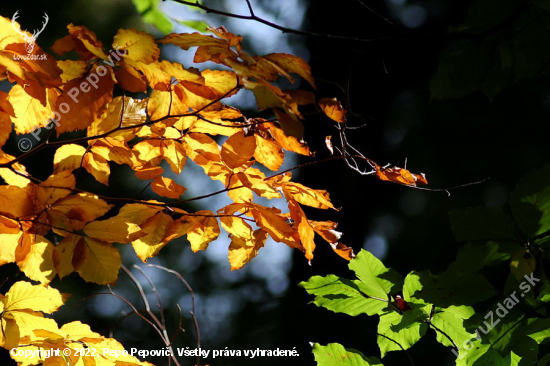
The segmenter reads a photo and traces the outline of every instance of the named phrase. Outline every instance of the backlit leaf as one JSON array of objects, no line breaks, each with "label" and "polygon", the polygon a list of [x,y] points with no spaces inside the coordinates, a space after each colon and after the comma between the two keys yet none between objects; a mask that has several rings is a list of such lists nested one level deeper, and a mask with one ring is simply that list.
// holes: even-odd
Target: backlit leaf
[{"label": "backlit leaf", "polygon": [[379,359],[375,357],[367,357],[359,351],[349,348],[345,348],[341,345],[337,343],[330,343],[325,346],[315,343],[312,351],[318,366],[334,366],[339,365],[346,366],[344,365],[353,366],[381,366],[383,365]]},{"label": "backlit leaf", "polygon": [[245,137],[244,132],[239,132],[229,137],[222,146],[221,155],[222,160],[229,168],[234,169],[240,167],[247,162],[253,157],[256,147],[256,143],[254,137]]},{"label": "backlit leaf", "polygon": [[121,263],[121,258],[117,249],[110,244],[91,238],[84,237],[80,239],[75,247],[72,262],[75,270],[85,281],[101,284],[112,284],[116,283]]},{"label": "backlit leaf", "polygon": [[113,43],[117,50],[125,50],[127,53],[124,57],[137,62],[141,62],[147,64],[157,60],[160,53],[160,51],[152,36],[144,32],[137,31],[134,29],[125,30],[120,28],[113,40]]},{"label": "backlit leaf", "polygon": [[346,123],[346,110],[342,106],[340,102],[335,98],[322,98],[318,103],[322,110],[328,117],[337,122],[342,123]]},{"label": "backlit leaf", "polygon": [[184,193],[186,189],[169,178],[158,176],[153,179],[153,183],[151,185],[152,190],[159,195],[164,196],[169,198],[173,198],[177,199]]}]

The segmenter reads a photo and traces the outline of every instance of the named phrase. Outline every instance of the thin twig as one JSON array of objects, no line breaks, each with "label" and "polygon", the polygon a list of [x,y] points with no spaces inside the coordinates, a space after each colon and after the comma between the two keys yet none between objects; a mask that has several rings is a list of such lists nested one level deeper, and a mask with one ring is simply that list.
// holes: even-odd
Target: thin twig
[{"label": "thin twig", "polygon": [[[184,278],[181,274],[176,271],[166,268],[166,267],[154,264],[148,264],[147,267],[155,267],[170,273],[174,274],[186,286],[189,291],[191,295],[192,307],[192,311],[189,312],[193,320],[195,329],[197,336],[197,349],[201,348],[200,330],[196,315],[195,295],[193,290],[189,284]],[[201,365],[200,364],[200,351],[197,357],[197,366]]]}]

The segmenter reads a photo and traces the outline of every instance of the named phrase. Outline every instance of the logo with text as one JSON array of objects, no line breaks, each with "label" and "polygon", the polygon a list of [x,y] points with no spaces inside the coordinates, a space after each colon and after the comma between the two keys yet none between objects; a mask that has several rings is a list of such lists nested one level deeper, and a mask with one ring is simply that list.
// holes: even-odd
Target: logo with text
[{"label": "logo with text", "polygon": [[18,17],[18,9],[12,17],[12,26],[14,30],[22,36],[25,42],[25,48],[27,52],[27,56],[19,55],[14,55],[14,60],[22,59],[25,60],[41,60],[46,59],[46,55],[36,55],[32,54],[35,46],[37,37],[40,35],[45,28],[49,20],[48,15],[44,12],[44,20],[42,24],[42,29],[33,31],[31,36],[28,35],[29,32],[26,30],[22,31],[20,25],[15,21]]}]

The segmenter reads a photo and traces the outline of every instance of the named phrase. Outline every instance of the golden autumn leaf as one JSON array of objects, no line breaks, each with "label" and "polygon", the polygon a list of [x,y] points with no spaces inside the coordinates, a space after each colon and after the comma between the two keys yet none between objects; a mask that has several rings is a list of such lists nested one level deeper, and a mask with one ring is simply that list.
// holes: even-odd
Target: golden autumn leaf
[{"label": "golden autumn leaf", "polygon": [[280,126],[284,132],[286,136],[290,136],[295,137],[298,141],[302,141],[303,139],[304,128],[301,122],[297,118],[293,118],[287,114],[276,108],[274,111]]},{"label": "golden autumn leaf", "polygon": [[266,182],[264,173],[258,169],[254,168],[248,168],[243,172],[238,172],[236,176],[242,185],[255,193],[260,197],[264,197],[270,199],[277,198],[281,197],[280,193],[274,189],[271,185]]},{"label": "golden autumn leaf", "polygon": [[[240,179],[238,175],[234,175],[231,173],[225,178],[225,184],[228,188],[228,196],[236,203],[251,202],[253,199],[253,194],[251,190],[247,187],[243,187],[243,184]],[[228,169],[225,165],[223,168]],[[213,180],[216,177],[212,177]]]},{"label": "golden autumn leaf", "polygon": [[139,92],[145,92],[147,89],[147,80],[144,75],[140,74],[136,68],[130,65],[125,62],[120,62],[119,68],[115,69],[115,76],[119,86],[125,90],[136,93]]},{"label": "golden autumn leaf", "polygon": [[385,181],[389,181],[400,184],[412,186],[423,185],[427,185],[428,183],[423,173],[419,174],[414,174],[407,170],[402,168],[396,167],[382,167],[375,165],[376,172],[376,176],[381,180]]},{"label": "golden autumn leaf", "polygon": [[67,144],[62,146],[57,149],[53,159],[54,165],[54,173],[56,173],[67,170],[72,172],[75,169],[77,169],[81,166],[86,149],[80,145],[72,144]]},{"label": "golden autumn leaf", "polygon": [[58,135],[64,132],[69,132],[86,128],[92,124],[96,119],[100,118],[107,108],[108,103],[112,101],[112,97],[114,84],[111,69],[102,65],[96,66],[87,71],[87,75],[70,80],[64,85],[63,92],[57,99],[54,110],[60,113],[61,118],[56,129]]},{"label": "golden autumn leaf", "polygon": [[352,247],[348,247],[344,244],[339,242],[337,243],[330,243],[331,246],[334,251],[341,257],[349,261],[350,260],[354,259],[356,256],[354,252]]},{"label": "golden autumn leaf", "polygon": [[54,264],[53,258],[54,246],[48,239],[38,235],[33,237],[33,242],[30,246],[29,251],[21,260],[17,260],[17,264],[20,270],[30,279],[45,284],[49,284],[57,274]]},{"label": "golden autumn leaf", "polygon": [[62,71],[61,78],[64,83],[68,83],[67,82],[76,78],[80,78],[85,75],[88,67],[85,61],[81,60],[75,60],[77,61],[69,60],[58,60],[57,65]]},{"label": "golden autumn leaf", "polygon": [[[179,93],[169,91],[153,90],[148,101],[148,105],[149,115],[152,120],[157,120],[167,117],[165,116],[183,115],[188,114],[188,105],[182,100],[183,96]],[[174,86],[174,90],[181,90],[181,86],[179,84]]]},{"label": "golden autumn leaf", "polygon": [[163,243],[167,243],[170,241],[180,237],[187,234],[191,230],[195,227],[195,223],[191,220],[187,219],[183,217],[172,222],[166,231],[163,239],[162,240]]},{"label": "golden autumn leaf", "polygon": [[140,234],[140,227],[136,224],[127,221],[125,217],[116,216],[109,219],[100,221],[94,221],[88,224],[83,228],[83,232],[89,237],[111,243],[115,242],[120,243],[128,243],[144,235]]},{"label": "golden autumn leaf", "polygon": [[237,93],[238,79],[234,72],[225,70],[208,70],[208,69],[201,72],[201,75],[204,79],[204,84],[209,86],[215,93],[215,98],[219,98],[223,96],[229,97]]},{"label": "golden autumn leaf", "polygon": [[327,209],[331,208],[335,209],[333,205],[330,201],[329,195],[327,191],[322,190],[318,190],[312,189],[303,185],[299,183],[291,182],[287,182],[282,185],[283,189],[291,195],[298,203],[309,206],[322,209]]},{"label": "golden autumn leaf", "polygon": [[231,241],[229,248],[228,260],[231,266],[231,270],[240,269],[246,264],[256,257],[260,249],[264,246],[268,236],[267,232],[260,228],[254,231],[251,237],[247,239],[240,237],[230,235]]},{"label": "golden autumn leaf", "polygon": [[187,50],[191,47],[200,46],[211,46],[224,47],[228,44],[224,40],[213,37],[214,36],[204,35],[196,32],[191,34],[186,33],[182,34],[172,33],[165,37],[157,41],[164,44],[172,44],[177,46],[183,49],[183,50]]},{"label": "golden autumn leaf", "polygon": [[97,196],[89,193],[80,193],[68,196],[55,202],[53,206],[54,209],[64,214],[70,219],[74,229],[77,230],[81,230],[85,224],[94,220],[102,216],[110,210],[113,206],[108,204]]},{"label": "golden autumn leaf", "polygon": [[[126,355],[123,346],[118,342],[111,338],[106,338],[92,331],[89,326],[78,321],[65,324],[60,328],[54,331],[41,329],[35,330],[33,336],[22,338],[23,345],[19,346],[18,350],[22,351],[39,349],[55,351],[50,353],[50,357],[42,359],[38,357],[33,358],[16,355],[11,357],[23,366],[34,364],[47,361],[48,364],[63,366],[68,363],[72,365],[82,365],[113,366],[117,365],[134,366],[143,365],[135,357]],[[104,348],[105,349],[113,352],[103,352]],[[115,352],[119,352],[116,358]]]},{"label": "golden autumn leaf", "polygon": [[181,173],[185,165],[187,158],[186,152],[184,147],[181,142],[177,141],[169,140],[166,143],[166,147],[164,151],[164,157],[167,162],[174,173],[179,174]]},{"label": "golden autumn leaf", "polygon": [[346,110],[342,106],[340,102],[335,98],[322,98],[318,103],[321,109],[328,117],[337,122],[342,123],[346,123]]},{"label": "golden autumn leaf", "polygon": [[0,296],[0,302],[2,310],[2,316],[0,319],[0,346],[9,349],[16,347],[19,343],[19,339],[24,336],[31,336],[34,329],[44,329],[52,331],[57,330],[57,325],[54,320],[50,319],[44,318],[43,313],[51,314],[64,304],[65,298],[55,289],[41,285],[33,285],[29,282],[23,281],[19,281],[12,285],[12,286],[4,296]]},{"label": "golden autumn leaf", "polygon": [[[315,89],[315,82],[311,74],[310,66],[302,59],[296,56],[288,54],[280,53],[273,53],[267,55],[261,56],[264,58],[274,63],[280,67],[284,71],[297,74],[307,81]],[[292,83],[293,79],[287,76]]]},{"label": "golden autumn leaf", "polygon": [[[9,185],[24,188],[30,184],[31,182],[29,178],[26,178],[29,176],[26,170],[25,166],[19,163],[11,163],[11,170],[9,167],[5,168],[0,168],[0,177]],[[11,162],[16,158],[5,153],[0,149],[0,164],[6,164]]]},{"label": "golden autumn leaf", "polygon": [[[118,128],[127,128],[131,126],[140,125],[144,123],[147,117],[146,110],[148,99],[139,100],[128,97],[116,97],[108,104],[107,109],[101,117],[93,122],[87,129],[88,136],[93,136],[100,135],[114,131]],[[127,129],[108,134],[109,138],[113,138],[119,140],[128,141],[135,137],[134,130]]]},{"label": "golden autumn leaf", "polygon": [[255,133],[254,137],[256,141],[256,149],[254,153],[254,157],[258,162],[262,164],[267,168],[273,171],[277,171],[280,168],[284,161],[284,153],[282,150],[282,146],[276,141],[272,139],[268,139],[256,134]]},{"label": "golden autumn leaf", "polygon": [[[149,217],[140,225],[142,232],[146,234],[138,239],[133,241],[132,245],[137,256],[145,263],[150,258],[156,256],[167,243],[167,241],[163,241],[166,232],[173,222],[172,218],[169,215],[159,212]],[[152,210],[148,210],[148,214],[150,214]]]},{"label": "golden autumn leaf", "polygon": [[0,149],[4,145],[6,141],[7,141],[12,129],[12,117],[15,117],[15,113],[12,105],[8,100],[8,94],[0,90]]},{"label": "golden autumn leaf", "polygon": [[196,211],[192,216],[184,216],[185,220],[193,221],[195,224],[192,230],[187,233],[187,239],[191,244],[191,249],[195,252],[202,250],[206,250],[210,242],[216,240],[220,233],[219,225],[213,212],[206,210]]},{"label": "golden autumn leaf", "polygon": [[177,199],[185,192],[186,188],[174,182],[172,179],[161,176],[156,176],[153,180],[151,187],[154,192],[160,195],[165,197]]},{"label": "golden autumn leaf", "polygon": [[174,126],[183,130],[188,129],[190,132],[208,134],[213,136],[220,135],[230,136],[242,130],[243,125],[242,122],[228,120],[229,118],[236,119],[241,118],[242,116],[227,116],[226,110],[223,109],[219,110],[201,112],[201,117],[193,116],[182,117]]},{"label": "golden autumn leaf", "polygon": [[254,155],[256,147],[256,140],[252,137],[246,137],[242,131],[229,137],[222,146],[221,157],[226,166],[232,169],[235,169],[240,167],[249,161]]},{"label": "golden autumn leaf", "polygon": [[179,63],[173,63],[166,60],[162,60],[159,65],[161,70],[172,78],[176,79],[180,82],[187,81],[199,84],[204,84],[205,80],[200,71],[195,68],[191,68],[187,69]]},{"label": "golden autumn leaf", "polygon": [[257,225],[267,232],[275,241],[284,243],[293,248],[303,249],[300,243],[299,235],[298,233],[289,222],[288,218],[282,215],[279,209],[266,207],[253,203],[249,203],[248,206],[249,207]]},{"label": "golden autumn leaf", "polygon": [[318,222],[320,221],[311,221],[310,219],[309,223],[313,227],[314,231],[329,243],[334,251],[340,256],[345,259],[350,260],[356,257],[352,248],[348,247],[344,244],[339,242],[342,235],[342,233],[335,230],[338,224],[330,221]]},{"label": "golden autumn leaf", "polygon": [[0,213],[4,213],[16,218],[24,217],[34,215],[35,209],[32,198],[27,191],[19,187],[3,185],[0,188]]},{"label": "golden autumn leaf", "polygon": [[[24,43],[24,40],[21,34],[16,31],[16,28],[22,29],[20,25],[15,20],[16,27],[13,26],[9,18],[4,17],[0,17],[0,31],[2,32],[3,36],[0,42],[0,48],[3,49],[7,46],[14,43]],[[30,32],[22,31],[28,36],[30,36]]]},{"label": "golden autumn leaf", "polygon": [[91,150],[93,154],[101,156],[104,159],[108,161],[112,161],[118,164],[126,164],[132,167],[135,165],[136,158],[134,156],[133,152],[124,141],[117,140],[110,137],[106,137],[99,140],[94,141]]},{"label": "golden autumn leaf", "polygon": [[[121,263],[121,258],[117,249],[110,244],[88,237],[82,237],[76,243],[73,249],[72,262],[74,269],[85,281],[101,284],[112,284],[116,283]],[[66,240],[71,237],[63,239],[60,245]]]},{"label": "golden autumn leaf", "polygon": [[119,29],[113,40],[113,45],[116,50],[126,51],[126,55],[123,57],[136,62],[141,62],[146,64],[150,64],[158,59],[160,51],[152,36],[144,32],[138,31],[134,29],[124,30],[126,29]]},{"label": "golden autumn leaf", "polygon": [[10,90],[8,99],[13,108],[15,117],[11,117],[15,127],[15,131],[19,134],[24,134],[29,133],[38,127],[44,127],[50,123],[50,118],[52,118],[54,109],[52,107],[49,103],[43,105],[40,100],[37,99],[28,94],[20,85],[14,85]]},{"label": "golden autumn leaf", "polygon": [[215,162],[219,162],[221,159],[219,147],[213,139],[207,135],[202,133],[191,133],[184,136],[183,143],[184,148],[188,157],[204,169],[207,174],[211,165]]},{"label": "golden autumn leaf", "polygon": [[[105,338],[100,342],[91,342],[87,343],[88,347],[95,350],[95,354],[101,355],[99,357],[91,356],[83,356],[84,361],[84,365],[92,364],[94,361],[96,366],[155,366],[144,362],[139,361],[136,357],[128,355],[123,355],[124,347],[119,342],[112,338]],[[104,349],[112,350],[112,353],[103,353]],[[119,351],[120,356],[116,356],[114,352]]]},{"label": "golden autumn leaf", "polygon": [[162,210],[162,207],[156,206],[148,206],[148,205],[133,203],[135,204],[127,204],[122,207],[116,217],[120,217],[124,218],[130,222],[135,224],[140,225],[153,216],[158,212]]},{"label": "golden autumn leaf", "polygon": [[[103,45],[97,38],[94,32],[93,32],[84,26],[76,26],[70,23],[67,28],[72,39],[63,38],[61,42],[64,44],[58,48],[66,52],[69,50],[75,49],[80,56],[85,59],[95,58],[96,57],[104,60],[108,59],[108,57],[103,50]],[[55,48],[56,44],[54,44],[53,50],[61,55]]]},{"label": "golden autumn leaf", "polygon": [[290,216],[294,222],[294,226],[297,230],[300,240],[302,246],[306,257],[310,264],[313,257],[313,252],[315,248],[314,235],[314,231],[305,214],[300,206],[291,193],[283,185],[283,191],[286,198],[289,206]]},{"label": "golden autumn leaf", "polygon": [[131,60],[126,60],[125,63],[129,66],[128,70],[134,69],[140,71],[144,75],[147,80],[150,87],[154,89],[159,91],[163,91],[167,92],[171,90],[170,86],[171,84],[171,78],[169,74],[162,70],[161,63],[157,62],[156,61],[148,64],[140,62],[135,62]]},{"label": "golden autumn leaf", "polygon": [[132,149],[136,154],[137,158],[145,165],[146,164],[150,166],[155,166],[159,165],[163,157],[163,151],[165,147],[165,142],[160,139],[146,139],[135,144]]},{"label": "golden autumn leaf", "polygon": [[55,174],[51,175],[48,179],[41,183],[36,188],[36,196],[39,202],[44,206],[52,204],[58,200],[63,198],[69,195],[75,187],[76,179],[70,170],[65,170]]},{"label": "golden autumn leaf", "polygon": [[258,110],[263,110],[267,108],[283,108],[285,96],[281,89],[273,85],[266,82],[264,83],[256,82],[245,80],[244,85],[245,88],[253,92],[257,102]]},{"label": "golden autumn leaf", "polygon": [[235,216],[235,213],[244,209],[247,207],[247,203],[234,203],[221,208],[223,209],[218,210],[218,214],[220,214],[220,221],[223,229],[232,235],[241,237],[250,238],[253,231],[251,226],[241,217]]},{"label": "golden autumn leaf", "polygon": [[302,155],[309,156],[313,155],[306,143],[297,139],[296,137],[292,136],[287,136],[282,129],[278,127],[273,124],[268,124],[269,129],[275,140],[281,145],[283,149],[295,152]]},{"label": "golden autumn leaf", "polygon": [[[23,41],[22,43],[10,44],[4,48],[2,53],[11,53],[15,65],[9,62],[7,65],[8,70],[15,72],[10,75],[10,80],[15,81],[24,88],[27,93],[40,100],[42,104],[46,104],[45,96],[48,89],[59,87],[62,83],[60,76],[62,72],[58,67],[55,59],[49,55],[39,46],[35,44],[31,51],[27,49],[26,45]],[[18,66],[23,70],[23,76],[19,77]],[[19,60],[15,61],[13,56],[18,56]]]},{"label": "golden autumn leaf", "polygon": [[144,180],[151,180],[160,175],[164,172],[163,168],[159,166],[152,166],[146,165],[145,167],[139,168],[136,167],[136,169],[134,173],[137,178]]},{"label": "golden autumn leaf", "polygon": [[83,162],[82,166],[99,182],[107,186],[110,173],[110,168],[108,163],[106,159],[102,156],[92,151],[84,155]]},{"label": "golden autumn leaf", "polygon": [[[102,340],[102,336],[96,333],[92,332],[88,326],[77,321],[66,324],[62,327],[53,331],[52,330],[38,329],[33,331],[33,336],[22,338],[23,345],[18,346],[18,352],[11,357],[22,366],[31,365],[47,361],[50,365],[63,365],[68,363],[77,364],[80,358],[80,353],[84,353],[82,349],[88,342],[94,343]],[[51,351],[48,358],[41,358],[39,354],[34,353],[34,357],[26,357],[20,354],[28,350],[31,351],[34,349],[42,349],[46,351]],[[31,354],[30,351],[27,355]]]}]

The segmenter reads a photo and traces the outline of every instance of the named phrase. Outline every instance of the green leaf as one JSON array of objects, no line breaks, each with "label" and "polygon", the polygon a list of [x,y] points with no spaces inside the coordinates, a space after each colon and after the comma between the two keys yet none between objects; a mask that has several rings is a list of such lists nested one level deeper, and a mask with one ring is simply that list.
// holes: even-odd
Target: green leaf
[{"label": "green leaf", "polygon": [[416,309],[405,312],[403,316],[396,312],[391,312],[380,316],[380,321],[378,327],[378,342],[382,358],[389,352],[397,350],[407,349],[414,345],[425,333],[427,326],[426,324],[418,321],[418,317],[421,313],[420,309]]},{"label": "green leaf", "polygon": [[153,7],[157,5],[158,1],[159,0],[132,0],[133,4],[135,5],[137,10],[140,14]]},{"label": "green leaf", "polygon": [[379,359],[375,357],[367,357],[362,353],[356,350],[345,348],[341,345],[337,343],[330,343],[325,346],[315,343],[313,346],[313,353],[318,366],[348,365],[351,366],[384,366]]},{"label": "green leaf", "polygon": [[165,35],[168,35],[173,30],[173,25],[169,19],[162,11],[157,8],[152,9],[143,15],[143,21],[150,24],[154,26],[161,32]]},{"label": "green leaf", "polygon": [[515,220],[521,230],[527,237],[527,239],[531,239],[535,236],[542,234],[550,230],[550,164],[533,172],[522,179],[511,194],[510,203]]},{"label": "green leaf", "polygon": [[311,277],[308,281],[299,283],[299,286],[303,287],[309,294],[315,295],[314,303],[318,306],[323,307],[338,313],[345,313],[354,316],[364,313],[371,315],[380,314],[388,305],[386,298],[380,300],[370,299],[366,297],[365,293],[368,289],[364,284],[357,280],[353,281],[333,275],[329,275],[325,277],[317,276]]},{"label": "green leaf", "polygon": [[473,308],[469,306],[451,306],[443,310],[447,313],[453,314],[455,317],[465,320],[463,319],[468,319],[475,314],[475,312]]},{"label": "green leaf", "polygon": [[[437,335],[436,337],[437,341],[445,346],[454,347],[455,344],[460,348],[464,342],[473,339],[476,335],[467,331],[464,326],[464,316],[469,317],[474,313],[473,309],[469,307],[460,307],[459,309],[455,308],[445,311],[436,312],[432,319],[432,324],[441,331],[436,331]],[[465,310],[465,308],[470,309],[470,311]],[[450,339],[455,343],[453,344]]]},{"label": "green leaf", "polygon": [[501,357],[497,351],[491,348],[491,344],[481,344],[478,342],[474,342],[475,348],[469,350],[465,348],[461,349],[457,358],[456,366],[484,366],[488,365],[495,366],[511,366],[510,355],[505,358]]},{"label": "green leaf", "polygon": [[388,298],[388,294],[397,291],[398,287],[400,289],[403,283],[403,277],[397,272],[395,270],[386,268],[379,259],[375,257],[369,252],[365,250],[361,250],[355,259],[351,260],[348,267],[355,272],[357,276],[367,287],[367,295],[374,297],[385,299]]},{"label": "green leaf", "polygon": [[422,282],[421,284],[420,278],[416,271],[412,271],[406,276],[403,287],[403,296],[406,301],[417,302],[423,302],[422,299],[414,297],[414,294],[421,291],[423,287]]},{"label": "green leaf", "polygon": [[[416,289],[413,293],[408,293],[411,299],[417,299],[424,302],[434,304],[439,307],[445,308],[454,305],[464,305],[468,306],[487,299],[495,295],[496,293],[493,287],[483,276],[474,274],[460,273],[452,271],[448,271],[440,275],[433,275],[428,271],[417,272],[413,271],[407,277],[411,276],[410,282],[417,281],[423,285],[420,291]],[[412,278],[415,276],[419,277],[416,279]]]},{"label": "green leaf", "polygon": [[159,8],[160,0],[132,0],[137,10],[141,14],[143,22],[150,24],[154,26],[161,32],[165,35],[169,34],[173,30],[173,25],[169,19]]},{"label": "green leaf", "polygon": [[[513,242],[499,242],[490,241],[483,245],[476,245],[468,244],[460,249],[458,252],[456,261],[449,266],[449,270],[470,273],[476,273],[484,267],[487,266],[493,266],[510,259],[511,255],[518,250],[520,244]],[[471,259],[475,257],[475,261]]]},{"label": "green leaf", "polygon": [[[501,321],[498,327],[499,332],[489,334],[489,339],[493,345],[493,348],[503,357],[511,354],[512,358],[515,355],[521,356],[522,361],[521,365],[534,365],[537,359],[538,349],[538,345],[536,341],[526,335],[530,330],[528,323],[532,320],[523,318],[519,323],[516,316],[520,316],[521,312],[511,310],[509,316],[500,318]],[[536,330],[537,326],[535,325],[532,329]]]},{"label": "green leaf", "polygon": [[546,339],[550,337],[550,319],[544,319],[538,318],[532,320],[525,331],[528,337],[532,338],[534,340],[539,344]]},{"label": "green leaf", "polygon": [[177,20],[177,22],[183,25],[193,29],[199,32],[204,33],[206,32],[208,27],[209,27],[209,24],[204,21],[196,20],[187,20],[183,21],[181,20]]},{"label": "green leaf", "polygon": [[450,211],[451,226],[455,237],[458,241],[466,240],[473,241],[480,240],[511,241],[515,240],[515,225],[510,215],[500,208],[494,208],[473,207],[465,209]]}]

